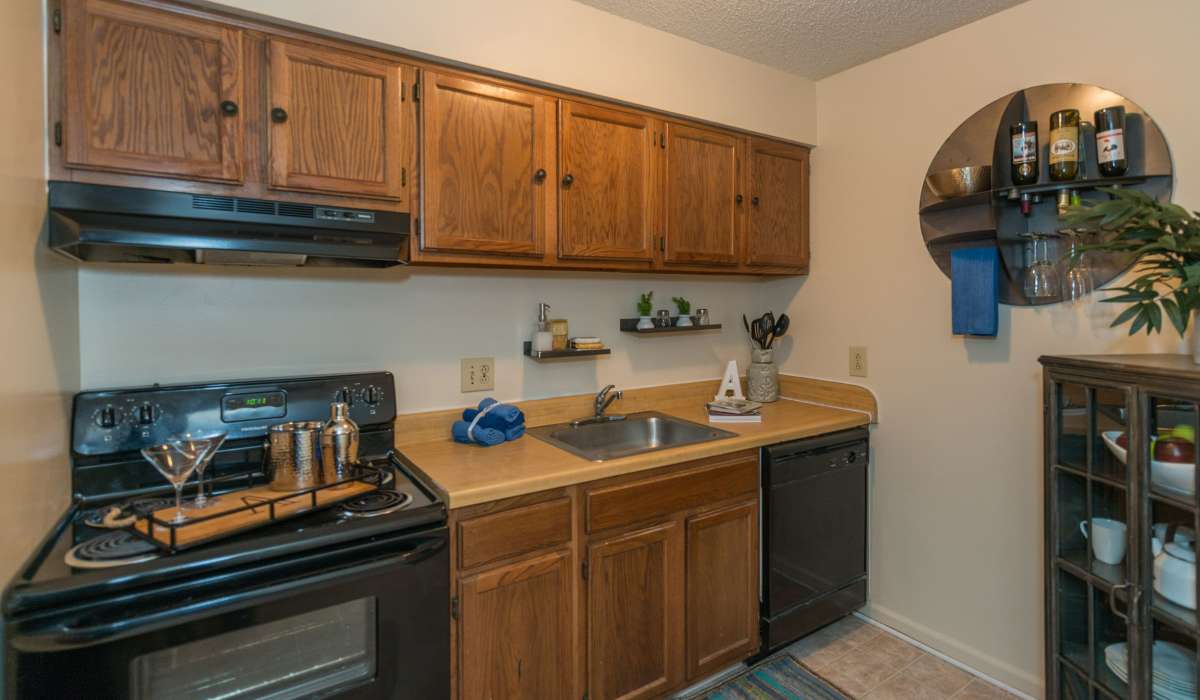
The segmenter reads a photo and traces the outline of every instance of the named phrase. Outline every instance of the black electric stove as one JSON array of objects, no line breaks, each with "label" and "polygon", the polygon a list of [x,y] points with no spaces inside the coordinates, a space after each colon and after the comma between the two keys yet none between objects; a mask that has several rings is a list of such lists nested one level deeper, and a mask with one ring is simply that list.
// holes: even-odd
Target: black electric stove
[{"label": "black electric stove", "polygon": [[[432,487],[394,452],[395,388],[390,373],[361,374],[86,392],[75,396],[72,432],[72,504],[4,591],[6,688],[11,698],[61,696],[164,698],[209,697],[282,697],[440,698],[448,693],[449,575],[445,506]],[[177,553],[167,552],[128,527],[139,514],[173,503],[174,491],[138,450],[164,441],[170,434],[220,429],[230,436],[203,474],[213,494],[232,498],[238,489],[267,482],[264,435],[271,424],[295,420],[324,420],[333,400],[347,401],[360,430],[361,470],[378,489],[329,507]],[[194,476],[184,488],[185,499],[196,494]]]}]

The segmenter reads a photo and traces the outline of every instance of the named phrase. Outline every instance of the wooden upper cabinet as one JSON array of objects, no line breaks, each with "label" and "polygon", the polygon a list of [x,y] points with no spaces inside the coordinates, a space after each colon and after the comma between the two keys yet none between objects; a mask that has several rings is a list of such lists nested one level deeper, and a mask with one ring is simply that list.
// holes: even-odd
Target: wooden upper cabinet
[{"label": "wooden upper cabinet", "polygon": [[64,0],[63,109],[64,163],[69,167],[120,171],[186,178],[236,182],[242,180],[243,98],[243,31],[232,27],[179,14],[106,0]]},{"label": "wooden upper cabinet", "polygon": [[559,193],[560,209],[558,252],[561,258],[575,258],[644,261],[652,261],[659,202],[656,171],[659,128],[657,121],[645,115],[564,100],[560,102],[559,147],[560,169]]},{"label": "wooden upper cabinet", "polygon": [[675,687],[683,681],[683,593],[682,528],[678,522],[671,521],[589,545],[588,601],[588,650],[589,698],[596,700],[653,698]]},{"label": "wooden upper cabinet", "polygon": [[461,584],[461,610],[458,636],[460,697],[464,700],[567,698],[573,696],[574,649],[572,611],[573,576],[577,575],[568,552],[560,551],[482,572],[464,579]]},{"label": "wooden upper cabinet", "polygon": [[492,84],[424,71],[422,75],[421,125],[422,201],[422,249],[438,251],[541,256],[545,252],[548,199],[554,196],[554,181],[549,178],[555,166],[546,156],[553,126],[550,98]]},{"label": "wooden upper cabinet", "polygon": [[665,244],[663,258],[665,263],[693,263],[736,264],[741,219],[739,159],[742,139],[727,133],[671,123],[666,124],[663,175]]},{"label": "wooden upper cabinet", "polygon": [[773,266],[806,269],[809,263],[808,201],[809,197],[809,152],[807,148],[754,138],[750,142],[749,169],[749,193],[750,203],[745,240],[745,262],[749,265]]},{"label": "wooden upper cabinet", "polygon": [[757,502],[749,502],[692,516],[686,522],[686,604],[687,670],[689,679],[702,678],[751,654],[758,648],[758,565]]},{"label": "wooden upper cabinet", "polygon": [[269,41],[269,118],[270,122],[269,179],[273,188],[406,200],[406,149],[412,139],[413,125],[403,99],[403,64],[313,44],[274,39]]}]

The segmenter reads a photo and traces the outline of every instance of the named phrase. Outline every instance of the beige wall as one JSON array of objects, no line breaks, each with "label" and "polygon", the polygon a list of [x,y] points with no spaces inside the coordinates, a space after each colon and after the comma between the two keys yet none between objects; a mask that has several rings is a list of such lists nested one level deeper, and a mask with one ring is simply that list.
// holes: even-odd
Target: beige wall
[{"label": "beige wall", "polygon": [[1173,339],[1124,341],[1122,332],[1108,329],[1109,310],[1096,307],[1002,308],[998,339],[966,339],[950,335],[950,285],[923,248],[916,207],[925,170],[948,133],[978,108],[1011,91],[1047,82],[1074,81],[1102,84],[1138,102],[1159,122],[1172,148],[1177,170],[1176,199],[1192,208],[1200,208],[1200,141],[1194,27],[1200,24],[1200,5],[1191,0],[1128,3],[1117,0],[1036,0],[818,82],[819,133],[813,163],[813,271],[809,279],[770,282],[768,295],[790,298],[795,341],[784,364],[792,372],[847,379],[847,346],[869,346],[870,385],[880,398],[882,421],[876,430],[872,520],[872,615],[1029,693],[1040,693],[1042,666],[1042,520],[1040,354],[1176,349]]},{"label": "beige wall", "polygon": [[0,318],[4,339],[4,368],[0,380],[0,474],[4,496],[0,504],[0,580],[6,580],[66,506],[69,491],[66,463],[69,395],[78,385],[78,343],[76,275],[74,266],[51,256],[42,240],[45,211],[45,179],[43,109],[43,20],[40,0],[10,0],[0,14],[0,73],[8,98],[0,102],[0,218],[5,224],[0,240],[0,296],[4,301]]}]

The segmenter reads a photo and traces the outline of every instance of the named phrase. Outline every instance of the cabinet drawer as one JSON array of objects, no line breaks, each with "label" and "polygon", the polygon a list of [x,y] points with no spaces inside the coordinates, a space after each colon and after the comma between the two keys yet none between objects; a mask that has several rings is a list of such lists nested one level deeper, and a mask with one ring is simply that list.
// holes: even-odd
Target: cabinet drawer
[{"label": "cabinet drawer", "polygon": [[591,532],[648,521],[654,518],[741,496],[753,496],[758,490],[758,451],[747,451],[698,462],[694,468],[650,478],[589,490],[586,495],[587,529]]},{"label": "cabinet drawer", "polygon": [[571,538],[571,502],[567,496],[555,500],[516,508],[475,518],[459,523],[458,530],[459,565],[461,569],[467,569],[493,561],[525,553],[553,547],[568,542]]}]

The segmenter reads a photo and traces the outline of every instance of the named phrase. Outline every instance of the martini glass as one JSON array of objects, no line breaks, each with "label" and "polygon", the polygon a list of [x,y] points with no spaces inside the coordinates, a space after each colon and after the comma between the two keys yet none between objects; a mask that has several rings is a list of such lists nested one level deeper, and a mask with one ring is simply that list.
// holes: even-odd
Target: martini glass
[{"label": "martini glass", "polygon": [[170,443],[151,446],[141,449],[141,454],[148,461],[171,483],[175,490],[176,510],[172,523],[181,523],[188,519],[182,510],[181,495],[182,487],[186,481],[195,470],[197,461],[190,455],[183,452]]},{"label": "martini glass", "polygon": [[185,433],[171,436],[166,439],[168,443],[181,452],[189,456],[194,460],[198,483],[198,490],[197,497],[186,506],[190,509],[201,509],[217,503],[219,499],[206,496],[204,489],[204,473],[205,469],[227,437],[227,432],[203,432],[199,433]]}]

